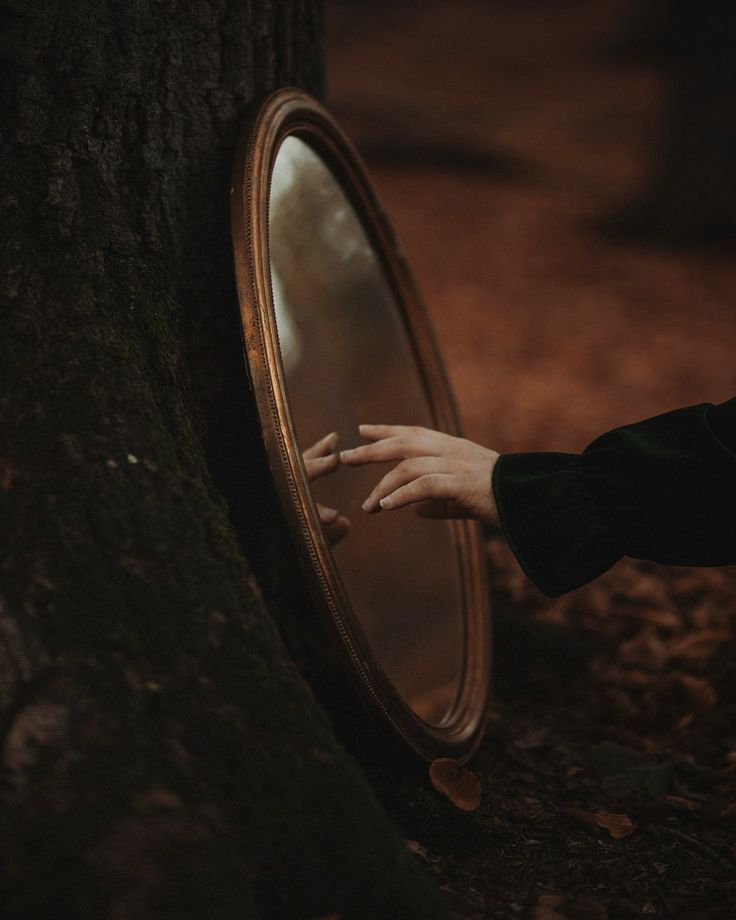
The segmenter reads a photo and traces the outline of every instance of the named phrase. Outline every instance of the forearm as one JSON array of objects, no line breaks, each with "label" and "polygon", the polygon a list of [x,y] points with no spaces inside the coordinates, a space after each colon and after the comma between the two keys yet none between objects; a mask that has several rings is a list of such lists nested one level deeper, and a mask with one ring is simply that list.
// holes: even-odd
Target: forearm
[{"label": "forearm", "polygon": [[528,576],[550,597],[562,594],[594,579],[624,555],[675,564],[716,565],[736,562],[736,453],[736,399],[717,406],[703,404],[681,409],[612,431],[595,440],[582,454],[535,453],[502,455],[494,470],[493,489],[502,527],[511,547]]}]

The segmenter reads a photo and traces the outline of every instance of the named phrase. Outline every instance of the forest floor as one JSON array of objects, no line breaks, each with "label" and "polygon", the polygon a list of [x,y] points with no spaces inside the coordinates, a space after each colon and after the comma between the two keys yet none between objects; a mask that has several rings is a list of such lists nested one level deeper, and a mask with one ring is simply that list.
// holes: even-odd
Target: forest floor
[{"label": "forest floor", "polygon": [[[540,2],[427,2],[410,4],[335,4],[328,54],[328,102],[364,155],[429,307],[469,437],[500,450],[582,450],[598,433],[682,405],[726,400],[736,393],[736,259],[731,256],[608,242],[594,227],[631,201],[653,162],[657,121],[667,85],[657,69],[614,53],[632,4],[575,0]],[[496,699],[487,738],[470,766],[482,780],[483,802],[472,814],[456,810],[414,777],[378,778],[376,788],[416,854],[462,918],[725,920],[736,913],[736,568],[690,569],[623,560],[597,582],[555,601],[546,600],[527,582],[503,542],[489,541],[496,634]]]}]

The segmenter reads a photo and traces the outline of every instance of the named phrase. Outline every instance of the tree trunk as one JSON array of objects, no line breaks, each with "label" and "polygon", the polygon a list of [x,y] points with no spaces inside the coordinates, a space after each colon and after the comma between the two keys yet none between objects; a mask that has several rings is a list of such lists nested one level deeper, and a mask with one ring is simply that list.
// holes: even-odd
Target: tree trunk
[{"label": "tree trunk", "polygon": [[[321,81],[321,14],[317,0],[65,0],[5,0],[0,4],[3,113],[2,160],[4,319],[2,324],[0,610],[0,707],[3,777],[1,831],[3,916],[37,918],[341,917],[360,918],[445,916],[288,656],[254,579],[242,545],[282,550],[288,546],[270,483],[243,370],[228,232],[228,192],[236,133],[246,105],[270,87],[293,83],[318,93]],[[289,554],[280,563],[283,584],[300,584]],[[306,603],[297,587],[283,594],[290,603]]]}]

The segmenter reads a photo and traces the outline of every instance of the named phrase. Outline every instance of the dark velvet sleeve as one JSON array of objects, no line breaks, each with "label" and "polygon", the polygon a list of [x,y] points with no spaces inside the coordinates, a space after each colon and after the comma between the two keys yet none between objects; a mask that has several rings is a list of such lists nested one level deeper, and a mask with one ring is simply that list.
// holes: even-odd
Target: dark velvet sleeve
[{"label": "dark velvet sleeve", "polygon": [[677,410],[611,431],[594,440],[582,454],[548,453],[503,454],[495,465],[492,485],[504,534],[525,573],[549,597],[560,595],[594,579],[624,555],[671,564],[706,566],[736,563],[736,398],[719,405],[701,404]]}]

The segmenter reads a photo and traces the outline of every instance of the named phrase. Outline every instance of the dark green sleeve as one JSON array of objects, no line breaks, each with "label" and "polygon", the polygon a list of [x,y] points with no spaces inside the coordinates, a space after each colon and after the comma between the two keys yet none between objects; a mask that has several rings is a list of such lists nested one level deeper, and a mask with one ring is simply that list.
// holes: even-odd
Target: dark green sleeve
[{"label": "dark green sleeve", "polygon": [[624,555],[671,564],[709,566],[736,563],[736,398],[719,405],[701,404],[677,410],[608,432],[595,440],[582,454],[548,453],[502,454],[493,471],[493,488],[502,527],[509,544],[528,577],[549,597],[560,595],[594,579]]}]

